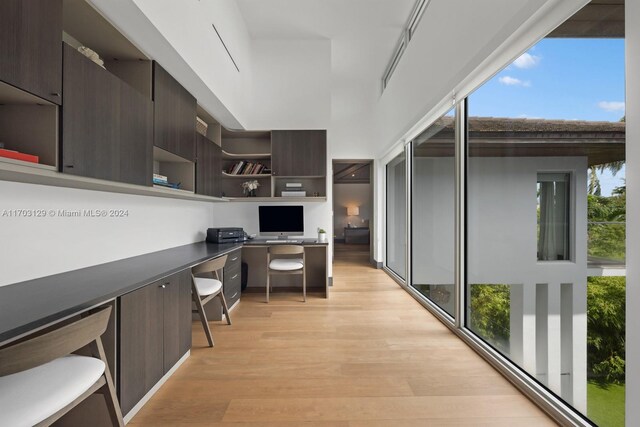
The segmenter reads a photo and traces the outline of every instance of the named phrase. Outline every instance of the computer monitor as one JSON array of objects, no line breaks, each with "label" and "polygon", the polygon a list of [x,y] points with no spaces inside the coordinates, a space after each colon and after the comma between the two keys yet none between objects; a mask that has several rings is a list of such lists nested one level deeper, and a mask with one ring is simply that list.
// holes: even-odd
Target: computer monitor
[{"label": "computer monitor", "polygon": [[259,229],[260,235],[267,236],[277,236],[284,239],[291,235],[303,236],[304,232],[304,221],[303,206],[298,206],[282,205],[280,206],[259,206]]}]

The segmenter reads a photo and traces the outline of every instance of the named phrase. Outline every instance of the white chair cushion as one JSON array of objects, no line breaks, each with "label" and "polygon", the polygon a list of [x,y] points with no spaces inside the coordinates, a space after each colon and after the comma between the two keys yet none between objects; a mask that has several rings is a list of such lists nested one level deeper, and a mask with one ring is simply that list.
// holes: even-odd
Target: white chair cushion
[{"label": "white chair cushion", "polygon": [[298,270],[303,268],[303,259],[274,259],[269,263],[269,268],[273,270],[284,271],[291,271]]},{"label": "white chair cushion", "polygon": [[210,278],[203,278],[195,277],[195,285],[199,295],[202,296],[206,296],[211,295],[220,291],[222,287],[222,282],[216,279]]},{"label": "white chair cushion", "polygon": [[102,360],[85,356],[69,355],[28,370],[6,376],[0,378],[0,426],[11,426],[15,427],[32,426],[46,419],[65,407],[86,392],[101,376],[105,370],[105,365]]}]

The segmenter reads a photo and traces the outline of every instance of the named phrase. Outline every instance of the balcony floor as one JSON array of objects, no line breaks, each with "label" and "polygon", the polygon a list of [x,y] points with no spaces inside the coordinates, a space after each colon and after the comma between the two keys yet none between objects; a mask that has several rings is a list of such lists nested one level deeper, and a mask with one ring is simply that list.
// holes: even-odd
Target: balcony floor
[{"label": "balcony floor", "polygon": [[232,327],[217,321],[211,323],[216,346],[212,349],[207,348],[204,333],[198,323],[193,323],[193,354],[128,425],[135,426],[335,426],[355,427],[395,426],[542,426],[556,424],[428,312],[381,270],[374,269],[367,264],[368,254],[336,249],[334,283],[329,300],[310,294],[305,305],[299,293],[275,293],[269,304],[263,303],[263,293],[244,293],[240,304],[232,313]]}]

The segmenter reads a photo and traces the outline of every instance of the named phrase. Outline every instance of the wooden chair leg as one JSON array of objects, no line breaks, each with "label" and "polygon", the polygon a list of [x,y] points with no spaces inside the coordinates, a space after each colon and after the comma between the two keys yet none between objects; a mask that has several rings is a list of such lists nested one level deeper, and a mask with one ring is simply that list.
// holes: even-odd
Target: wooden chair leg
[{"label": "wooden chair leg", "polygon": [[124,422],[123,417],[116,393],[115,388],[107,361],[100,336],[91,344],[92,353],[100,358],[105,364],[105,370],[104,374],[106,382],[103,388],[105,388],[103,395],[104,395],[106,401],[109,414],[113,426],[124,427]]},{"label": "wooden chair leg", "polygon": [[192,298],[196,306],[198,314],[200,319],[206,336],[209,344],[209,347],[213,347],[214,345],[212,334],[210,330],[202,302],[196,290],[192,288]]},{"label": "wooden chair leg", "polygon": [[228,325],[231,325],[231,323],[229,311],[227,304],[226,299],[222,290],[219,294],[222,304],[223,310],[227,320]]},{"label": "wooden chair leg", "polygon": [[269,271],[267,271],[267,275],[266,290],[266,303],[269,303],[269,296],[270,280],[270,276]]},{"label": "wooden chair leg", "polygon": [[303,267],[303,273],[302,271],[303,279],[303,302],[306,302],[306,271],[304,265]]}]

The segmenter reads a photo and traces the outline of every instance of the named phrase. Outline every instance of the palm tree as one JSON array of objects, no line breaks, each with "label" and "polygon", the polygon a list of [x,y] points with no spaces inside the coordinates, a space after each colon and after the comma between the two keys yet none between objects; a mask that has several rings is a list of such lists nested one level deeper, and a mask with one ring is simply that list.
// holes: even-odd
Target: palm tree
[{"label": "palm tree", "polygon": [[598,172],[602,173],[608,170],[614,176],[621,171],[625,164],[625,160],[622,160],[603,164],[591,166],[589,170],[588,194],[599,196],[601,195],[601,186],[597,174]]}]

